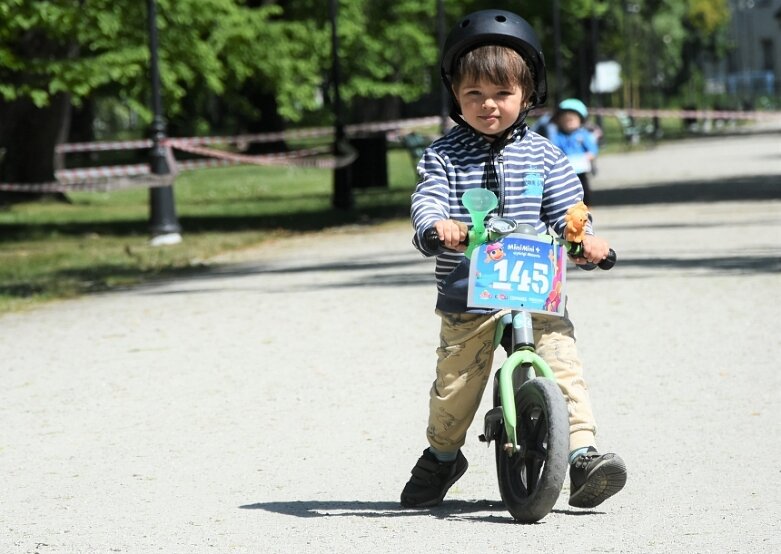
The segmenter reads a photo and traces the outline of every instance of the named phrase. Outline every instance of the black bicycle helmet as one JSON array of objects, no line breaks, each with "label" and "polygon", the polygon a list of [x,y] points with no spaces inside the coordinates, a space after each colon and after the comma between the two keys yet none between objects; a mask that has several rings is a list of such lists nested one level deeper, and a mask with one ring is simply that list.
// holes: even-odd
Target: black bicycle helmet
[{"label": "black bicycle helmet", "polygon": [[455,63],[467,51],[483,45],[499,45],[511,48],[519,53],[529,66],[533,76],[535,90],[531,100],[530,109],[543,104],[547,96],[546,68],[540,41],[529,23],[514,13],[502,10],[489,9],[475,12],[463,17],[450,32],[444,44],[441,63],[441,74],[443,82],[452,96],[452,82],[451,78]]}]

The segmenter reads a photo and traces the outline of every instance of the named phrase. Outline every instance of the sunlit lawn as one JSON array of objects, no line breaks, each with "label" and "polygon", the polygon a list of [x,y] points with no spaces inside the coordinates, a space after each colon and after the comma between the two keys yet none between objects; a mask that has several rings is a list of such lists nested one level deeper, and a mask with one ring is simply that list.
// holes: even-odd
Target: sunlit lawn
[{"label": "sunlit lawn", "polygon": [[174,186],[177,215],[182,228],[183,242],[174,246],[150,247],[148,227],[149,214],[148,189],[141,188],[105,193],[74,193],[67,195],[72,203],[52,202],[19,204],[0,211],[0,312],[20,309],[46,301],[137,283],[154,277],[198,270],[208,258],[224,252],[257,244],[273,236],[288,233],[293,229],[314,230],[356,222],[368,223],[407,216],[410,195],[415,182],[412,160],[405,150],[390,150],[389,155],[389,188],[359,189],[355,190],[355,209],[347,211],[332,208],[332,170],[289,167],[232,167],[181,173]]}]

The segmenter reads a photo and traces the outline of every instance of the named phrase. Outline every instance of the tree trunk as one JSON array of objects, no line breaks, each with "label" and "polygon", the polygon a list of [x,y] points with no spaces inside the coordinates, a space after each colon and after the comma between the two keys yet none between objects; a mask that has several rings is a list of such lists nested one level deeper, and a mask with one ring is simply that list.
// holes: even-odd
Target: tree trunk
[{"label": "tree trunk", "polygon": [[[278,114],[276,98],[274,94],[260,90],[257,85],[251,83],[244,86],[244,91],[254,107],[260,111],[260,119],[251,120],[246,123],[247,132],[254,134],[259,133],[266,133],[281,132],[285,130],[286,126],[284,119]],[[247,154],[260,154],[289,151],[287,144],[283,139],[269,142],[252,142],[247,149]]]},{"label": "tree trunk", "polygon": [[[64,138],[61,142],[75,143],[95,141],[95,135],[94,124],[96,108],[95,97],[83,98],[78,106],[71,105],[70,110],[69,124],[63,126]],[[81,152],[79,153],[71,153],[62,156],[62,168],[93,166],[97,164],[98,152]]]},{"label": "tree trunk", "polygon": [[[0,136],[0,144],[5,150],[0,167],[0,182],[42,184],[54,181],[55,159],[55,147],[66,123],[70,101],[67,94],[58,94],[51,98],[50,104],[43,108],[38,108],[28,99],[20,99],[0,106],[4,127]],[[67,200],[63,194],[0,192],[0,204],[5,204],[35,200],[45,197]]]}]

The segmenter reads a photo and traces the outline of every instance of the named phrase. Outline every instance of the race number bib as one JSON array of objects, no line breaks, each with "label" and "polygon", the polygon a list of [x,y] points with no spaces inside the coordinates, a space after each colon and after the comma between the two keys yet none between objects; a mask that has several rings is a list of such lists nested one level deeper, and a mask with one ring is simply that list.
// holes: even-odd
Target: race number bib
[{"label": "race number bib", "polygon": [[513,234],[500,241],[483,244],[473,252],[470,265],[468,297],[468,306],[473,307],[522,310],[543,313],[564,314],[566,256],[563,246],[551,241],[550,237]]}]

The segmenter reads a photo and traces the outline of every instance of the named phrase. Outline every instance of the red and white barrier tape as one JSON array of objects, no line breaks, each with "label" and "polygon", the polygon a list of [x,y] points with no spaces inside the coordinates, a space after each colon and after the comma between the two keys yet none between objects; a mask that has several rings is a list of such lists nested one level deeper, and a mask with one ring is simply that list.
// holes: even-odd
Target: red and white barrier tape
[{"label": "red and white barrier tape", "polygon": [[106,166],[90,168],[76,168],[72,169],[55,171],[55,176],[58,182],[66,184],[82,182],[94,179],[100,179],[112,177],[126,177],[150,174],[150,169],[148,164],[134,164],[130,165]]},{"label": "red and white barrier tape", "polygon": [[[228,136],[178,137],[166,138],[165,142],[175,142],[179,144],[205,145],[224,144],[239,144],[259,142],[268,142],[307,138],[316,138],[329,136],[333,134],[333,127],[321,127],[268,133],[246,134]],[[438,125],[440,121],[440,117],[425,117],[391,121],[354,124],[345,126],[345,131],[349,134],[357,134],[371,132],[384,132],[407,128],[424,127]],[[131,141],[101,141],[82,143],[70,143],[58,145],[55,149],[55,153],[69,153],[99,151],[143,149],[151,148],[152,140],[133,140]]]},{"label": "red and white barrier tape", "polygon": [[[706,110],[621,109],[617,108],[591,108],[591,113],[601,115],[615,115],[622,114],[638,117],[655,117],[678,118],[759,120],[781,118],[781,112]],[[333,129],[329,127],[322,127],[269,133],[247,134],[228,136],[179,137],[164,139],[168,142],[197,145],[235,144],[324,137],[333,134]],[[441,121],[440,117],[432,116],[385,122],[376,122],[348,125],[344,129],[349,134],[372,132],[385,132],[408,128],[437,126]],[[141,140],[125,141],[103,141],[60,144],[55,149],[56,153],[69,153],[99,151],[142,149],[152,148],[152,140]],[[545,112],[536,110],[532,115],[538,115]]]},{"label": "red and white barrier tape", "polygon": [[[348,165],[356,159],[358,153],[351,147],[345,146],[346,155],[332,156],[330,145],[277,154],[248,155],[203,147],[216,144],[241,145],[248,143],[332,136],[333,130],[330,126],[270,133],[248,134],[228,136],[186,137],[165,138],[164,144],[172,174],[163,176],[151,175],[148,164],[141,164],[69,169],[56,172],[57,181],[46,183],[0,183],[0,191],[33,192],[59,192],[97,190],[101,191],[138,186],[169,186],[179,171],[236,164],[269,165],[292,165],[303,167],[332,169]],[[761,121],[781,118],[781,112],[747,112],[741,111],[592,108],[590,112],[596,115],[693,119],[728,119]],[[349,125],[344,127],[348,135],[383,132],[388,133],[405,129],[438,126],[442,119],[437,116]],[[101,141],[85,143],[71,143],[58,145],[54,151],[60,154],[117,150],[148,149],[154,145],[150,139],[124,141]],[[172,155],[171,148],[203,156],[209,159],[176,161]],[[531,115],[540,116],[544,111],[536,111]]]},{"label": "red and white barrier tape", "polygon": [[630,109],[608,108],[592,108],[588,111],[595,115],[602,115],[613,116],[624,115],[643,118],[651,118],[656,117],[674,119],[698,119],[702,120],[715,119],[751,120],[755,121],[772,120],[781,118],[781,112],[753,111],[754,112],[740,111],[716,110],[677,110],[655,109]]},{"label": "red and white barrier tape", "polygon": [[[357,152],[353,151],[343,156],[335,157],[330,155],[331,146],[316,147],[283,153],[277,153],[258,155],[246,155],[203,147],[172,140],[167,144],[176,149],[200,155],[238,163],[257,165],[294,165],[302,167],[331,168],[343,167],[352,163],[357,158]],[[325,158],[312,158],[316,156],[323,156],[324,154],[329,156]]]},{"label": "red and white barrier tape", "polygon": [[147,174],[130,177],[125,176],[96,178],[79,182],[58,182],[60,181],[41,183],[0,183],[0,191],[27,193],[57,193],[80,192],[105,192],[138,187],[142,186],[148,188],[170,186],[176,178],[176,174],[156,175],[147,172]]},{"label": "red and white barrier tape", "polygon": [[104,191],[142,186],[151,187],[171,185],[179,172],[210,167],[241,164],[258,165],[294,165],[299,167],[332,169],[349,165],[357,158],[357,152],[351,147],[346,155],[336,157],[331,154],[332,148],[328,146],[305,149],[284,153],[250,156],[187,144],[182,144],[177,141],[167,141],[168,151],[172,148],[208,157],[209,159],[176,161],[171,155],[167,156],[171,170],[170,174],[162,176],[152,175],[148,164],[141,164],[60,170],[55,172],[57,181],[42,183],[0,183],[0,191],[35,193],[86,191]]},{"label": "red and white barrier tape", "polygon": [[209,159],[185,160],[176,162],[180,171],[187,171],[199,169],[236,165],[240,165],[240,162],[235,161],[211,158]]},{"label": "red and white barrier tape", "polygon": [[107,141],[89,142],[58,144],[55,148],[55,153],[71,153],[101,151],[121,150],[150,149],[153,144],[151,139],[142,139],[141,140],[119,141]]}]

